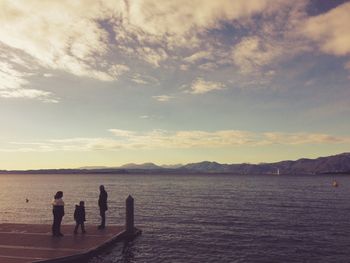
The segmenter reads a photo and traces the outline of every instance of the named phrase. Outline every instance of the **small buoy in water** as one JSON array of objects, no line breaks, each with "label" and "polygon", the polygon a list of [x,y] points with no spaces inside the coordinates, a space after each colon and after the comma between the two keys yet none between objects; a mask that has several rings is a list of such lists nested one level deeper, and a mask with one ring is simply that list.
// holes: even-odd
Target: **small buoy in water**
[{"label": "small buoy in water", "polygon": [[28,197],[27,199],[26,197],[26,203],[30,202],[29,201]]},{"label": "small buoy in water", "polygon": [[332,186],[334,187],[338,187],[338,182],[335,180],[333,180]]}]

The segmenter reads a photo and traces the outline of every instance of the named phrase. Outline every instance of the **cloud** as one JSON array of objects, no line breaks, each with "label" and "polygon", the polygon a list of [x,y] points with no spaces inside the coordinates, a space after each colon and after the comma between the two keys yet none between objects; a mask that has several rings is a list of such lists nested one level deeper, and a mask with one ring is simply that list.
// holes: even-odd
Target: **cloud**
[{"label": "cloud", "polygon": [[348,26],[350,23],[350,3],[345,3],[333,9],[324,14],[309,18],[303,27],[302,31],[305,36],[316,42],[322,52],[329,54],[340,56],[350,55],[350,27]]},{"label": "cloud", "polygon": [[350,137],[338,137],[326,134],[314,133],[289,133],[273,132],[263,133],[264,140],[260,143],[265,144],[281,144],[288,145],[311,144],[324,144],[345,143],[350,143]]},{"label": "cloud", "polygon": [[190,63],[194,63],[198,61],[198,60],[212,58],[211,52],[207,51],[200,51],[195,53],[190,56],[184,58],[184,61]]},{"label": "cloud", "polygon": [[110,65],[112,66],[108,69],[108,73],[111,74],[109,75],[116,79],[117,78],[121,75],[124,74],[124,73],[129,71],[131,69],[127,66],[122,64],[113,64],[115,65]]},{"label": "cloud", "polygon": [[131,78],[131,82],[132,81],[138,84],[146,84],[150,83],[141,76],[142,75],[137,74],[135,75]]},{"label": "cloud", "polygon": [[271,132],[261,133],[239,130],[225,130],[211,131],[189,130],[172,131],[162,130],[155,130],[144,132],[140,132],[117,129],[109,129],[113,137],[106,138],[77,138],[59,139],[36,142],[14,142],[10,143],[11,147],[1,149],[2,152],[29,151],[42,151],[40,152],[52,151],[111,151],[123,149],[132,149],[136,150],[143,149],[184,149],[197,148],[201,149],[216,148],[232,148],[241,146],[256,147],[279,144],[292,146],[301,145],[330,144],[350,144],[350,137],[342,137],[319,133],[307,133],[303,132],[295,133]]},{"label": "cloud", "polygon": [[44,142],[26,143],[11,143],[19,148],[2,148],[0,151],[23,151],[27,152],[34,151],[87,151],[104,150],[135,149],[156,149],[165,148],[169,149],[204,148],[209,148],[226,147],[242,145],[250,143],[250,133],[239,131],[219,131],[215,132],[195,131],[183,131],[171,132],[163,130],[155,130],[148,132],[138,132],[116,129],[109,130],[114,136],[114,138],[79,138],[61,139],[49,140]]},{"label": "cloud", "polygon": [[209,62],[199,65],[199,68],[203,70],[212,71],[218,68],[218,65],[216,63],[212,62]]},{"label": "cloud", "polygon": [[165,95],[161,95],[157,96],[153,96],[151,97],[160,102],[166,102],[174,98],[173,96]]},{"label": "cloud", "polygon": [[[173,57],[169,54],[176,52],[176,57],[179,53],[175,51],[179,48],[195,51],[189,56],[183,58],[184,62],[193,64],[202,59],[212,59],[211,43],[207,45],[209,51],[199,50],[203,45],[208,43],[208,31],[215,29],[220,29],[224,23],[229,24],[240,24],[239,20],[249,19],[255,15],[260,14],[267,14],[279,10],[280,7],[286,6],[286,1],[278,0],[273,2],[266,0],[237,0],[233,2],[230,0],[207,1],[204,3],[200,0],[191,1],[181,0],[174,2],[170,0],[163,1],[151,0],[130,1],[126,0],[119,5],[118,14],[115,13],[113,17],[113,29],[118,47],[124,54],[142,59],[155,67],[159,67],[161,63]],[[181,69],[186,70],[185,65]]]},{"label": "cloud", "polygon": [[50,73],[44,73],[43,76],[47,78],[53,77],[54,75]]},{"label": "cloud", "polygon": [[273,3],[267,0],[238,0],[233,2],[229,0],[206,1],[205,4],[200,0],[191,1],[181,0],[175,2],[171,1],[142,0],[140,1],[126,1],[126,11],[125,20],[131,25],[140,28],[149,35],[164,37],[174,45],[181,44],[185,37],[196,32],[202,32],[206,29],[211,28],[218,28],[221,22],[225,20],[231,21],[236,19],[248,17],[263,12],[268,9],[273,9],[280,5],[282,1],[276,1]]},{"label": "cloud", "polygon": [[148,84],[159,85],[159,80],[153,77],[146,75],[142,75],[137,73],[133,75],[130,80],[138,84],[142,84],[146,85]]},{"label": "cloud", "polygon": [[0,90],[0,97],[7,98],[23,98],[36,99],[40,100],[44,102],[53,103],[59,103],[58,99],[51,98],[53,94],[50,92],[34,89],[17,89],[15,90]]},{"label": "cloud", "polygon": [[135,135],[135,132],[131,131],[124,130],[118,129],[109,129],[108,131],[112,133],[113,133],[113,135],[120,137],[131,137]]},{"label": "cloud", "polygon": [[0,74],[1,78],[0,89],[5,90],[15,90],[22,89],[22,87],[28,84],[28,81],[24,78],[28,75],[26,73],[16,70],[13,65],[9,64],[10,63],[0,61]]},{"label": "cloud", "polygon": [[[128,66],[118,61],[118,69],[109,55],[114,54],[126,59],[131,56],[150,64],[155,68],[159,67],[175,53],[177,48],[191,50],[201,47],[203,43],[207,43],[207,33],[213,29],[220,29],[223,22],[233,24],[242,19],[248,19],[258,14],[262,15],[274,12],[287,5],[285,1],[278,0],[273,2],[266,0],[237,0],[233,2],[229,0],[206,1],[205,5],[201,0],[190,1],[181,0],[174,2],[170,0],[163,1],[149,0],[131,1],[127,0],[123,1],[106,0],[102,1],[87,0],[81,1],[49,1],[29,0],[18,3],[8,0],[0,1],[0,8],[3,14],[0,18],[0,42],[8,48],[14,48],[30,56],[33,64],[52,70],[62,70],[81,77],[89,77],[104,81],[112,81],[117,79],[124,73],[129,70]],[[188,63],[195,63],[203,59],[215,59],[210,43],[207,50],[198,50],[183,59]],[[201,67],[206,70],[215,68],[215,64],[206,64]]]},{"label": "cloud", "polygon": [[[174,67],[188,72],[190,68],[208,71],[213,71],[223,65],[238,68],[239,73],[265,75],[269,78],[273,78],[268,72],[276,71],[277,63],[306,50],[305,36],[317,42],[324,52],[339,55],[349,54],[349,30],[346,23],[339,24],[336,19],[348,21],[349,3],[341,5],[325,14],[306,19],[308,1],[300,0],[291,1],[279,0],[274,1],[264,0],[225,0],[207,1],[197,0],[191,1],[179,0],[175,2],[170,0],[159,1],[155,0],[122,1],[106,0],[50,1],[30,0],[18,2],[5,0],[0,2],[0,9],[3,14],[0,18],[0,45],[5,54],[10,50],[15,50],[20,55],[10,58],[3,54],[0,58],[16,68],[19,65],[26,68],[28,74],[39,71],[54,74],[54,70],[63,71],[81,77],[88,77],[103,81],[115,81],[128,71],[133,72],[132,66],[142,66],[146,63],[156,69],[160,67],[171,68],[177,63],[182,63]],[[199,79],[192,85],[190,93],[197,94],[222,89],[224,85]],[[29,74],[15,77],[19,86],[28,85]],[[139,84],[149,84],[149,80],[136,75],[130,80]],[[305,31],[299,30],[305,26]]]},{"label": "cloud", "polygon": [[263,41],[258,37],[247,37],[243,39],[233,48],[232,53],[233,60],[235,64],[239,67],[242,73],[252,73],[258,70],[262,67],[272,62],[275,58],[281,54],[282,50],[280,47],[270,45]]},{"label": "cloud", "polygon": [[160,63],[168,58],[168,56],[165,50],[161,48],[142,47],[138,47],[136,50],[138,56],[147,62],[155,67],[160,67]]},{"label": "cloud", "polygon": [[19,4],[12,1],[1,1],[0,6],[2,13],[0,20],[1,25],[0,32],[0,42],[9,48],[14,48],[32,57],[32,64],[36,63],[42,67],[57,70],[62,70],[78,76],[82,76],[94,78],[104,81],[110,81],[115,79],[120,75],[115,73],[115,68],[113,64],[109,64],[106,58],[109,50],[109,33],[101,26],[100,19],[104,19],[109,16],[112,9],[110,5],[107,10],[108,3],[86,0],[88,1],[61,1],[57,2],[47,1],[28,0]]},{"label": "cloud", "polygon": [[181,69],[179,70],[185,71],[189,70],[190,66],[186,64],[181,64],[179,68]]},{"label": "cloud", "polygon": [[[220,30],[220,22],[224,21],[234,32],[239,31],[232,40],[227,33],[225,39],[218,38],[214,40],[204,33],[198,35],[198,46],[192,54],[184,58],[181,62],[184,63],[181,69],[186,70],[190,66],[185,63],[192,64],[196,64],[199,69],[212,71],[222,66],[235,66],[239,68],[239,73],[253,75],[263,75],[272,70],[280,62],[288,59],[308,49],[306,42],[298,32],[298,30],[307,16],[306,9],[307,2],[302,0],[297,0],[292,2],[284,1],[276,1],[272,4],[268,6],[264,6],[263,2],[258,16],[251,15],[245,16],[245,12],[240,16],[231,20],[224,16],[218,19],[216,26],[207,28],[208,33],[212,29],[216,28]],[[228,40],[232,41],[232,44],[228,44]],[[248,5],[254,5],[251,1]],[[240,1],[237,2],[240,6]]]},{"label": "cloud", "polygon": [[193,94],[202,94],[210,92],[216,90],[221,90],[225,88],[225,85],[222,83],[218,82],[206,81],[201,78],[197,78],[191,85],[189,90],[186,92]]},{"label": "cloud", "polygon": [[212,71],[216,69],[220,66],[232,62],[227,59],[227,53],[224,46],[216,47],[215,48],[215,44],[205,44],[209,47],[203,50],[199,49],[191,55],[183,58],[181,62],[184,63],[180,65],[180,69],[186,71],[192,66],[202,70],[208,71]]},{"label": "cloud", "polygon": [[296,55],[309,50],[308,44],[304,37],[299,34],[299,28],[302,27],[307,16],[306,9],[307,1],[297,1],[292,2],[284,1],[280,8],[264,14],[262,17],[254,19],[242,26],[253,33],[239,39],[233,46],[231,52],[232,56],[232,60],[242,74],[255,75],[267,75],[273,77],[269,73],[275,71],[278,67],[278,63],[288,60]]},{"label": "cloud", "polygon": [[20,98],[37,99],[46,102],[53,103],[57,103],[58,99],[54,97],[52,93],[47,91],[40,90],[27,88],[29,84],[28,80],[25,78],[30,76],[30,74],[22,71],[20,71],[14,68],[14,65],[9,63],[0,61],[0,77],[1,81],[0,86],[0,97],[5,98]]}]

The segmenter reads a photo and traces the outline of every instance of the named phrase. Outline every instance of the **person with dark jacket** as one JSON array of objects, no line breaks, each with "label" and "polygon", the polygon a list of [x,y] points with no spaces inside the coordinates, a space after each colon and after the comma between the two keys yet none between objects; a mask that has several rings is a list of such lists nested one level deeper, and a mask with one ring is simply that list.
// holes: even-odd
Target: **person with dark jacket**
[{"label": "person with dark jacket", "polygon": [[56,237],[62,237],[63,235],[60,230],[62,219],[64,215],[64,203],[63,199],[62,201],[63,193],[62,191],[58,191],[54,197],[54,199],[52,203],[53,209],[53,216],[52,235]]},{"label": "person with dark jacket", "polygon": [[74,234],[77,234],[78,228],[80,224],[81,228],[83,234],[86,233],[84,223],[86,220],[85,216],[85,212],[84,201],[80,201],[79,205],[76,205],[74,215],[74,220],[76,221],[76,225],[74,230]]},{"label": "person with dark jacket", "polygon": [[107,203],[108,194],[107,193],[105,190],[104,185],[100,185],[100,193],[98,203],[100,212],[101,220],[101,224],[97,227],[100,229],[104,229],[105,227],[105,220],[106,222],[105,212],[108,210]]}]

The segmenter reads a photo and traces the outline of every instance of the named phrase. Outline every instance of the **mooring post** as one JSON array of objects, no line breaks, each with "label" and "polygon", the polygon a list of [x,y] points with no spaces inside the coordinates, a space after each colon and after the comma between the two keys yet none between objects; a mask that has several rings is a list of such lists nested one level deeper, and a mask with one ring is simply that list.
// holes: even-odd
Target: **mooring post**
[{"label": "mooring post", "polygon": [[129,195],[126,200],[126,232],[131,235],[134,234],[134,200],[132,196],[130,195]]}]

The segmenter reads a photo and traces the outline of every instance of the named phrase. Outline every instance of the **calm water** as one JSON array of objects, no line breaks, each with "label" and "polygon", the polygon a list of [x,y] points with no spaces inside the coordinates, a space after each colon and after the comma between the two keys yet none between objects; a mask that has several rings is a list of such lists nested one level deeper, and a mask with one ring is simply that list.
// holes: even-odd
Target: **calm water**
[{"label": "calm water", "polygon": [[[65,224],[73,223],[74,204],[85,199],[88,223],[98,223],[99,219],[97,204],[99,184],[104,184],[109,194],[108,223],[124,224],[124,199],[131,193],[135,199],[136,224],[142,228],[143,235],[130,244],[119,244],[99,257],[91,260],[91,263],[124,262],[285,262],[350,262],[350,177],[337,177],[341,187],[331,188],[332,176],[250,176],[204,175],[200,176],[170,175],[43,175],[0,175],[0,222],[51,223],[51,208],[50,204],[53,194],[58,190],[63,190],[66,207]],[[26,203],[24,198],[29,198],[30,202]]]}]

